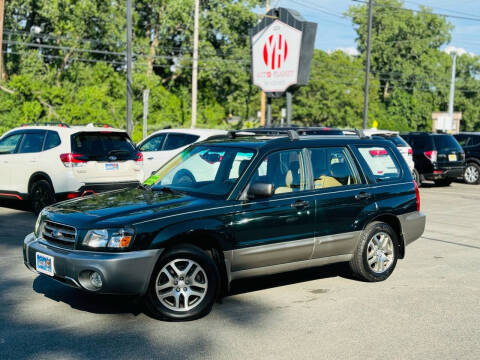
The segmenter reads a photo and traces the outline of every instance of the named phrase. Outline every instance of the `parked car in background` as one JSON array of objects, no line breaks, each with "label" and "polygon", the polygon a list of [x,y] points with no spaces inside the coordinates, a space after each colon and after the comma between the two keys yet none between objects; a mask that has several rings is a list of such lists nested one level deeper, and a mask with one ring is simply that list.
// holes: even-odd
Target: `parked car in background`
[{"label": "parked car in background", "polygon": [[142,162],[142,154],[138,152],[126,132],[119,129],[92,126],[70,126],[61,123],[53,125],[31,125],[15,128],[4,134],[0,139],[0,163],[2,174],[0,178],[0,197],[4,198],[31,201],[33,211],[38,214],[42,208],[57,201],[73,198],[88,194],[114,189],[138,186],[143,179]]},{"label": "parked car in background", "polygon": [[439,134],[423,132],[413,132],[400,135],[409,143],[413,150],[413,157],[415,168],[419,174],[419,185],[425,180],[433,180],[437,186],[448,186],[456,179],[463,176],[465,167],[465,154],[461,146],[451,134]]},{"label": "parked car in background", "polygon": [[420,212],[420,195],[409,168],[392,142],[378,139],[340,136],[300,136],[290,129],[289,136],[238,136],[230,132],[229,138],[208,141],[193,145],[166,163],[156,174],[156,180],[152,185],[76,199],[46,208],[38,218],[34,232],[25,238],[23,252],[25,265],[31,270],[89,292],[141,295],[149,313],[157,318],[171,320],[191,320],[206,315],[211,309],[216,299],[227,293],[232,280],[289,271],[340,262],[348,262],[353,273],[362,281],[375,282],[386,280],[394,270],[398,260],[405,257],[407,246],[423,234],[426,216]]},{"label": "parked car in background", "polygon": [[412,174],[416,182],[419,183],[420,179],[419,173],[415,168],[413,157],[413,150],[411,146],[399,135],[399,132],[372,128],[373,129],[369,129],[363,130],[363,133],[368,136],[377,137],[385,139],[393,142],[407,163],[412,172]]},{"label": "parked car in background", "polygon": [[465,152],[466,163],[463,177],[465,182],[469,184],[480,184],[480,132],[461,132],[463,133],[455,134],[454,136],[462,147]]},{"label": "parked car in background", "polygon": [[211,137],[225,136],[228,131],[213,129],[164,129],[153,133],[143,140],[137,146],[138,150],[142,152],[144,160],[143,168],[145,180],[169,160],[193,143],[213,138]]}]

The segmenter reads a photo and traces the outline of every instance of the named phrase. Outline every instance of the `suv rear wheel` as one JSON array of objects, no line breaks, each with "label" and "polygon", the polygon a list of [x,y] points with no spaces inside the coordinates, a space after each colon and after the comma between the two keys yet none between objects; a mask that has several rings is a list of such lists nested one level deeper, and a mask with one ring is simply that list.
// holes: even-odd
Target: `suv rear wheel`
[{"label": "suv rear wheel", "polygon": [[35,215],[38,215],[43,208],[54,203],[55,201],[55,195],[53,190],[48,181],[44,180],[38,180],[32,185],[30,193],[31,201],[32,205],[32,209]]},{"label": "suv rear wheel", "polygon": [[160,258],[153,272],[148,291],[145,296],[144,301],[147,311],[155,318],[166,320],[193,320],[204,316],[209,313],[217,297],[220,277],[218,269],[212,258],[203,250],[193,245],[185,244],[169,250]]},{"label": "suv rear wheel", "polygon": [[398,236],[389,224],[381,222],[371,222],[362,233],[353,257],[350,261],[350,268],[357,277],[364,281],[373,282],[383,281],[389,277],[395,268],[398,256]]},{"label": "suv rear wheel", "polygon": [[421,187],[422,183],[422,180],[420,175],[416,169],[413,169],[412,171],[412,175],[414,179],[417,184],[417,186]]},{"label": "suv rear wheel", "polygon": [[477,164],[473,162],[471,162],[467,164],[467,165],[464,172],[464,179],[467,184],[480,184],[480,165]]}]

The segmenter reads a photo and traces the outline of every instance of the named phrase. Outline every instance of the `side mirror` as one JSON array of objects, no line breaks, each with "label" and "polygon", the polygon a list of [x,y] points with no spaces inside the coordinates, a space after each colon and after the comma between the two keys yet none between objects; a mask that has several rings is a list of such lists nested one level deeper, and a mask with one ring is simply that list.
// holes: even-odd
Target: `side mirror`
[{"label": "side mirror", "polygon": [[250,199],[267,197],[271,197],[274,193],[274,188],[273,184],[269,183],[256,182],[256,183],[251,184],[249,188],[247,193],[247,197]]}]

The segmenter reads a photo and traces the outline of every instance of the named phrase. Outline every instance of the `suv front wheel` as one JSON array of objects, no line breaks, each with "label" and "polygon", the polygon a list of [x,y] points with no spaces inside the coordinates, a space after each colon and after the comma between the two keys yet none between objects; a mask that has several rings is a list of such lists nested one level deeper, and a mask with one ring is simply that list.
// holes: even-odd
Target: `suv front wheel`
[{"label": "suv front wheel", "polygon": [[477,164],[473,162],[469,163],[468,163],[465,169],[464,174],[464,179],[467,184],[480,184],[480,165]]},{"label": "suv front wheel", "polygon": [[209,313],[217,297],[220,276],[217,266],[211,257],[203,250],[193,245],[185,244],[167,251],[161,258],[157,264],[152,275],[148,291],[144,299],[145,306],[149,314],[156,318],[166,320],[193,320],[204,316]]},{"label": "suv front wheel", "polygon": [[398,239],[397,235],[390,225],[382,222],[372,222],[363,231],[353,257],[350,261],[350,268],[357,277],[364,281],[373,282],[383,281],[389,277],[395,268],[398,256]]}]

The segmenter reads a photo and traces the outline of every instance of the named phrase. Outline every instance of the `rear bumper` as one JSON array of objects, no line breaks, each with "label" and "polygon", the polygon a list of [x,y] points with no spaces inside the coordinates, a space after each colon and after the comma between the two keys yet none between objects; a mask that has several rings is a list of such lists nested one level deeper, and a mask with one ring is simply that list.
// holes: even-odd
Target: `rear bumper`
[{"label": "rear bumper", "polygon": [[400,215],[399,218],[400,222],[405,246],[409,245],[411,243],[421,237],[424,232],[426,221],[426,215],[420,212],[415,211],[410,213]]},{"label": "rear bumper", "polygon": [[77,197],[114,190],[124,189],[128,189],[137,187],[141,183],[138,181],[129,181],[127,182],[100,183],[86,183],[75,191],[71,192],[57,193],[56,195],[57,201],[61,201],[67,199],[67,195],[72,194],[77,194],[73,197]]},{"label": "rear bumper", "polygon": [[438,174],[434,173],[424,174],[422,175],[428,180],[432,180],[451,179],[455,179],[461,177],[463,177],[464,169],[465,169],[462,165],[462,167],[449,168],[445,169],[439,169],[436,171],[442,171],[442,173],[438,173]]},{"label": "rear bumper", "polygon": [[[25,238],[23,247],[24,263],[32,271],[36,272],[36,253],[39,252],[54,257],[54,274],[52,278],[65,284],[85,290],[93,292],[112,294],[122,294],[143,295],[147,291],[152,272],[162,250],[147,250],[118,253],[95,252],[63,249],[48,244],[40,238],[35,238],[33,232]],[[97,290],[89,284],[89,276],[92,271],[98,272],[102,280],[102,287]],[[44,276],[49,277],[48,275],[40,274]]]}]

